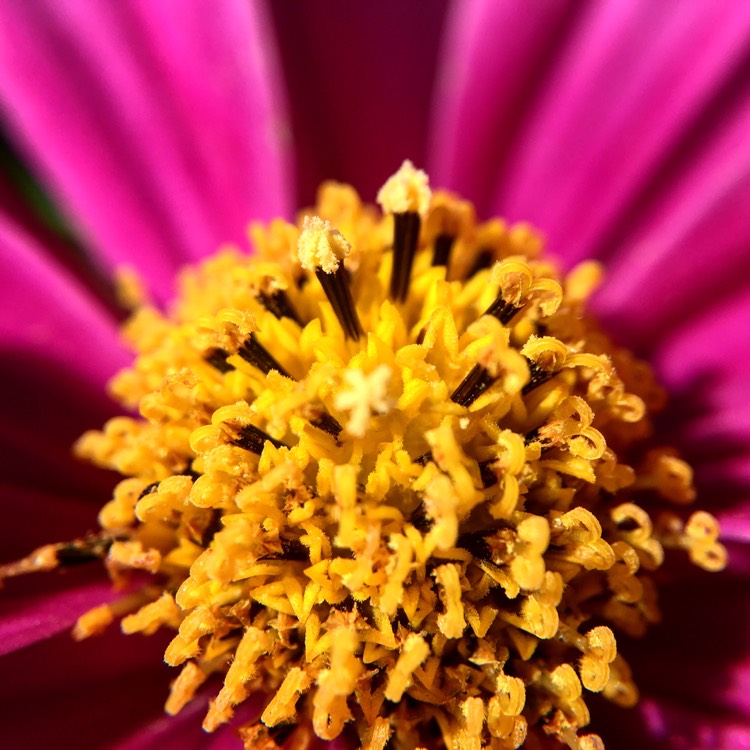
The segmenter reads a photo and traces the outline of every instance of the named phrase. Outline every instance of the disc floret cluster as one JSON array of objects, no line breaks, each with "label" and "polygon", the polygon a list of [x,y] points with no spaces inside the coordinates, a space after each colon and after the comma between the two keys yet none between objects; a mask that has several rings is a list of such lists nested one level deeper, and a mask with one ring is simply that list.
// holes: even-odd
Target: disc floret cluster
[{"label": "disc floret cluster", "polygon": [[665,400],[647,365],[615,346],[585,310],[601,270],[587,262],[564,276],[542,255],[539,235],[524,225],[477,221],[471,205],[448,193],[430,193],[426,176],[407,162],[377,196],[382,210],[363,204],[352,187],[328,182],[320,190],[317,205],[292,224],[279,220],[251,230],[255,253],[249,256],[229,247],[182,276],[179,296],[168,315],[143,301],[124,330],[137,355],[132,367],[116,377],[111,390],[138,417],[119,417],[79,440],[78,454],[126,476],[100,514],[101,534],[46,550],[46,568],[65,563],[65,549],[103,558],[116,583],[126,586],[134,570],[148,573],[149,584],[81,617],[75,634],[87,638],[118,618],[126,634],[175,630],[164,659],[178,669],[166,710],[176,714],[199,693],[212,696],[203,727],[210,732],[231,719],[236,707],[253,696],[260,714],[240,729],[247,748],[307,747],[312,738],[346,738],[368,750],[447,747],[460,749],[542,747],[554,737],[572,748],[601,748],[599,737],[586,733],[591,692],[628,707],[639,698],[631,671],[617,650],[616,635],[640,636],[659,619],[654,575],[671,549],[714,571],[726,563],[716,522],[708,513],[686,511],[694,496],[690,469],[671,449],[652,442],[650,416]]}]

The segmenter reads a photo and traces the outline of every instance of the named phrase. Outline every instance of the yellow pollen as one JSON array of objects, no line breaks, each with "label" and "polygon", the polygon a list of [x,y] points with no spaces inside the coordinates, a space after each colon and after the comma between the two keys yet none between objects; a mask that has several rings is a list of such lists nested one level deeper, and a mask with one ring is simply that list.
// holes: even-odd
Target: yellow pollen
[{"label": "yellow pollen", "polygon": [[351,247],[345,238],[325,220],[316,216],[305,218],[298,244],[298,258],[303,269],[313,271],[319,268],[330,274],[337,270],[341,262],[349,255]]},{"label": "yellow pollen", "polygon": [[388,395],[388,388],[392,374],[391,369],[386,365],[380,365],[369,375],[358,369],[348,369],[343,372],[345,386],[336,396],[334,402],[337,409],[350,413],[350,417],[345,426],[346,430],[353,436],[362,437],[366,435],[371,415],[375,414],[386,415],[393,405],[392,399]]},{"label": "yellow pollen", "polygon": [[401,214],[406,213],[416,213],[422,216],[426,215],[430,205],[431,193],[427,174],[422,170],[416,169],[410,160],[405,160],[399,170],[387,180],[377,195],[377,201],[385,213]]},{"label": "yellow pollen", "polygon": [[673,450],[651,444],[651,417],[665,402],[648,366],[613,344],[585,309],[602,271],[585,262],[564,277],[542,253],[539,235],[525,225],[508,226],[499,219],[479,224],[470,205],[442,192],[431,202],[427,176],[407,161],[377,195],[386,216],[362,202],[353,188],[332,183],[322,187],[317,206],[297,225],[277,220],[251,229],[254,255],[227,248],[182,275],[180,295],[168,315],[151,306],[129,277],[127,298],[138,306],[124,331],[136,354],[134,364],[112,382],[112,392],[134,416],[118,417],[78,440],[77,454],[125,476],[100,514],[101,533],[46,547],[0,569],[0,579],[93,559],[103,562],[116,583],[136,590],[79,618],[75,638],[94,636],[117,620],[125,634],[172,631],[164,661],[178,669],[165,709],[175,715],[219,678],[203,726],[209,732],[231,720],[237,705],[252,699],[256,717],[238,730],[247,748],[309,747],[315,738],[357,737],[367,750],[449,747],[458,750],[559,746],[592,750],[603,746],[599,736],[586,733],[591,693],[627,708],[639,700],[636,680],[616,642],[620,634],[642,637],[659,618],[656,581],[664,556],[682,557],[710,571],[727,564],[715,518],[687,508],[695,497],[691,469]]}]

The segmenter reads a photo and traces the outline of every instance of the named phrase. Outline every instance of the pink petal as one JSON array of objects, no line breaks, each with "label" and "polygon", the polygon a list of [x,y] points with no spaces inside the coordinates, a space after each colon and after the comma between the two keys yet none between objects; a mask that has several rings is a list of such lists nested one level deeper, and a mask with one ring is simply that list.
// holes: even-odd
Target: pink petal
[{"label": "pink petal", "polygon": [[425,143],[439,44],[447,0],[432,1],[427,13],[421,4],[389,0],[376,3],[340,3],[333,0],[315,0],[311,2],[270,2],[275,19],[281,55],[290,95],[293,132],[299,153],[299,181],[302,205],[312,203],[318,184],[327,178],[351,182],[371,202],[382,183],[408,157],[421,166],[425,159]]},{"label": "pink petal", "polygon": [[750,723],[746,720],[734,716],[696,710],[694,706],[661,701],[645,700],[640,708],[648,723],[651,733],[659,742],[659,747],[675,750],[747,750],[750,746]]},{"label": "pink petal", "polygon": [[[493,209],[536,222],[550,234],[553,251],[573,256],[590,255],[604,228],[637,196],[647,181],[713,101],[717,92],[740,66],[750,33],[750,9],[729,2],[680,6],[679,12],[645,0],[636,3],[552,4],[537,2],[520,4],[478,1],[458,6],[444,60],[444,97],[436,105],[438,130],[433,151],[439,181],[466,191]],[[689,75],[685,75],[684,60],[690,59]],[[499,33],[503,35],[502,47],[496,41]]]},{"label": "pink petal", "polygon": [[115,627],[102,636],[76,644],[66,632],[3,658],[0,664],[4,675],[13,675],[13,679],[0,682],[0,699],[4,708],[3,741],[15,750],[33,750],[46,747],[81,747],[103,750],[112,746],[112,742],[160,712],[168,692],[168,679],[174,673],[161,662],[165,639],[155,636],[145,638],[125,637]]},{"label": "pink petal", "polygon": [[4,360],[2,380],[6,398],[0,429],[0,449],[4,458],[3,480],[61,492],[82,491],[86,486],[108,493],[111,483],[88,469],[84,472],[71,462],[71,445],[85,429],[97,427],[112,413],[113,406],[104,394],[105,383],[128,359],[118,339],[117,326],[110,313],[67,271],[37,248],[25,234],[0,215],[0,248],[3,260],[0,288],[4,302],[0,312],[0,348]]},{"label": "pink petal", "polygon": [[[107,493],[97,498],[95,494],[88,498],[83,495],[67,497],[60,493],[56,494],[34,491],[27,487],[16,487],[2,482],[0,486],[0,511],[4,520],[4,528],[13,530],[13,534],[6,534],[0,552],[0,564],[19,559],[26,556],[34,549],[45,544],[78,539],[87,533],[98,530],[97,515],[102,503],[111,496]],[[25,582],[23,588],[28,588]]]},{"label": "pink petal", "polygon": [[564,43],[562,51],[531,106],[520,137],[516,140],[509,163],[504,167],[494,205],[514,219],[524,218],[538,224],[548,233],[552,251],[573,260],[599,253],[612,224],[643,192],[711,107],[718,107],[717,97],[743,64],[750,36],[750,8],[728,1],[705,4],[686,4],[677,10],[648,0],[628,3],[590,4]]},{"label": "pink petal", "polygon": [[118,341],[117,327],[109,312],[91,297],[77,280],[43,253],[30,238],[0,215],[0,249],[2,260],[0,288],[4,303],[0,313],[0,346],[7,357],[12,353],[14,357],[29,355],[45,360],[53,371],[59,368],[76,373],[92,387],[101,389],[114,372],[126,362],[125,353]]},{"label": "pink petal", "polygon": [[208,697],[216,694],[220,688],[220,681],[211,681],[211,691],[203,691],[176,716],[169,716],[162,712],[154,715],[149,721],[127,735],[113,746],[113,750],[236,750],[242,745],[237,733],[237,727],[243,723],[257,719],[260,713],[257,701],[249,700],[237,707],[234,720],[210,735],[200,728],[208,707]]},{"label": "pink petal", "polygon": [[560,47],[584,7],[584,3],[500,2],[493,0],[469,0],[453,4],[446,26],[446,34],[436,95],[433,104],[433,133],[428,164],[431,176],[437,186],[448,187],[475,201],[480,215],[487,215],[499,175],[525,122],[527,110],[548,70],[554,63]]},{"label": "pink petal", "polygon": [[[750,242],[750,145],[746,136],[750,123],[750,87],[746,87],[743,100],[724,113],[725,122],[702,137],[689,159],[674,170],[648,208],[640,211],[629,232],[621,238],[621,248],[612,258],[608,271],[610,281],[597,300],[598,309],[608,322],[617,328],[625,342],[647,342],[652,346],[676,329],[689,326],[711,306],[730,296],[747,290],[750,284],[747,262],[747,249]],[[640,304],[633,304],[634,299],[645,300]]]},{"label": "pink petal", "polygon": [[713,511],[728,512],[742,502],[750,502],[750,387],[744,365],[750,355],[750,294],[746,291],[722,301],[667,337],[657,352],[655,363],[663,381],[669,385],[672,400],[661,422],[660,438],[677,444],[696,469],[696,476],[701,494],[701,502]]},{"label": "pink petal", "polygon": [[100,579],[105,575],[100,572],[99,581],[95,583],[88,582],[66,589],[58,590],[61,582],[60,577],[50,582],[48,591],[40,595],[28,596],[18,591],[24,588],[18,584],[22,581],[12,581],[12,587],[16,592],[15,597],[9,583],[0,600],[0,656],[18,650],[67,630],[73,626],[79,616],[94,607],[112,600],[117,595],[113,594],[111,581]]},{"label": "pink petal", "polygon": [[279,81],[262,4],[222,0],[208,4],[195,0],[174,4],[156,0],[94,5],[77,0],[4,4],[0,9],[0,96],[24,147],[109,268],[125,262],[136,264],[162,299],[170,294],[173,273],[183,262],[214,251],[224,241],[242,241],[247,220],[290,213],[287,160]]},{"label": "pink petal", "polygon": [[659,586],[659,600],[664,619],[642,640],[618,639],[618,648],[632,666],[635,680],[645,695],[717,712],[744,714],[750,722],[750,699],[746,688],[750,680],[750,663],[746,660],[750,649],[750,603],[746,594],[748,583],[747,575],[736,575],[731,571],[720,576],[693,570],[683,581]]}]

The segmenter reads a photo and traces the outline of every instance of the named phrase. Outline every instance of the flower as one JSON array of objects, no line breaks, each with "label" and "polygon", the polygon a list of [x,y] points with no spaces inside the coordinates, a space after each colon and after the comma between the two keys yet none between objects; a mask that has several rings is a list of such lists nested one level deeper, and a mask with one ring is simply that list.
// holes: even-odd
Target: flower
[{"label": "flower", "polygon": [[[748,157],[742,135],[749,93],[741,73],[748,32],[747,12],[732,5],[683,6],[674,14],[650,4],[528,4],[522,13],[511,5],[476,1],[451,8],[432,123],[431,178],[476,200],[479,210],[532,220],[547,232],[552,249],[571,262],[592,254],[608,261],[609,280],[598,297],[598,309],[613,331],[655,362],[674,395],[661,432],[693,459],[705,505],[721,515],[733,564],[717,583],[675,569],[661,590],[666,623],[654,638],[629,649],[644,692],[644,731],[658,743],[732,747],[748,739],[743,700],[745,588],[743,492],[747,478],[747,383],[741,367],[748,344],[744,321],[747,277],[743,275]],[[246,215],[290,214],[271,65],[260,6],[221,5],[215,15],[190,2],[175,16],[157,3],[97,9],[74,3],[8,5],[1,10],[4,80],[0,89],[8,116],[40,168],[104,259],[136,261],[161,299],[167,296],[171,266],[238,237]],[[63,452],[79,431],[102,422],[108,407],[97,395],[104,379],[125,362],[104,305],[39,249],[31,229],[10,215],[0,225],[6,269],[4,293],[15,309],[2,323],[4,351],[13,355],[3,377],[14,401],[7,408],[5,528],[14,532],[4,545],[10,559],[62,532],[73,538],[109,490],[102,478],[71,471]],[[13,652],[5,660],[19,716],[6,734],[19,747],[43,744],[48,730],[69,738],[84,727],[93,747],[112,743],[148,715],[145,698],[158,705],[165,677],[150,679],[161,644],[121,645],[109,638],[66,648],[59,633],[81,612],[109,595],[101,580],[88,586],[82,577],[41,582],[39,595],[8,586],[13,615],[3,621],[4,645]],[[391,162],[420,150],[425,96],[429,94],[436,43],[421,18],[403,17],[395,28],[415,51],[410,67],[419,85],[410,91],[398,55],[384,53],[384,36],[370,27],[359,48],[322,12],[303,24],[274,9],[291,88],[292,123],[299,143],[317,135],[318,143],[339,144],[356,139],[340,161],[316,148],[326,175],[350,179],[367,194],[378,186],[343,171],[365,162],[379,166],[377,133],[364,130],[372,121],[395,129]],[[294,90],[295,71],[310,74],[312,57],[301,42],[334,54],[373,53],[375,69],[391,90],[374,97],[365,65],[340,70],[327,107],[309,90]],[[144,735],[130,737],[130,746],[146,747],[160,736],[201,747],[202,737],[157,720]],[[633,718],[607,714],[610,737]],[[359,127],[344,128],[352,97]],[[61,498],[89,498],[95,504],[60,502]],[[134,701],[131,686],[153,694]],[[207,74],[222,87],[198,85]],[[682,75],[685,56],[692,62],[691,76]],[[45,726],[28,718],[44,710]],[[498,30],[507,31],[506,44],[497,46]],[[264,141],[275,159],[255,149]],[[232,92],[226,104],[215,91]]]}]

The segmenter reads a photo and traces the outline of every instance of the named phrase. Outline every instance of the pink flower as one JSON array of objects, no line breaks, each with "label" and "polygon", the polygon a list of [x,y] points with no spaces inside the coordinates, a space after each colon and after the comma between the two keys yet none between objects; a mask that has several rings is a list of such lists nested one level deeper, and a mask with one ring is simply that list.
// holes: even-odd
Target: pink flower
[{"label": "pink flower", "polygon": [[[9,198],[0,209],[3,374],[3,563],[47,541],[74,537],[95,526],[96,512],[111,490],[112,478],[73,463],[68,448],[79,434],[115,413],[103,385],[128,359],[117,338],[116,313],[99,281],[122,262],[138,268],[159,300],[169,299],[175,270],[229,241],[242,242],[248,219],[290,216],[324,177],[346,180],[370,197],[405,155],[426,166],[434,182],[474,200],[481,214],[528,220],[547,232],[550,250],[567,264],[592,256],[607,264],[608,281],[597,297],[597,311],[621,340],[652,361],[671,391],[671,406],[662,420],[662,438],[677,445],[695,468],[702,506],[720,517],[731,564],[720,576],[670,568],[660,593],[665,621],[644,641],[623,644],[644,695],[638,711],[595,706],[593,727],[609,747],[733,748],[750,746],[748,641],[750,382],[745,367],[750,351],[750,144],[749,5],[728,0],[709,3],[599,2],[498,2],[487,0],[421,5],[396,2],[334,11],[333,3],[273,4],[206,1],[102,3],[41,0],[0,4],[0,99],[5,125],[84,239],[86,251],[74,256]],[[67,632],[79,614],[112,596],[106,577],[81,568],[63,575],[9,582],[0,599],[2,736],[9,747],[224,748],[238,745],[230,730],[207,736],[199,728],[204,705],[192,705],[173,720],[160,712],[172,672],[161,663],[165,639],[109,635],[73,645]]]}]

